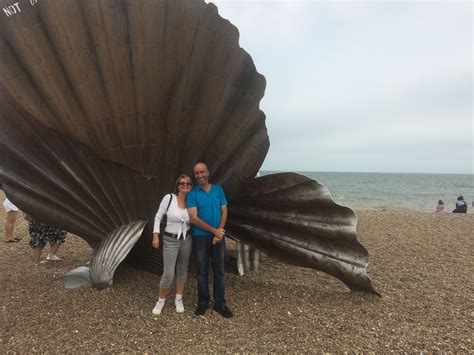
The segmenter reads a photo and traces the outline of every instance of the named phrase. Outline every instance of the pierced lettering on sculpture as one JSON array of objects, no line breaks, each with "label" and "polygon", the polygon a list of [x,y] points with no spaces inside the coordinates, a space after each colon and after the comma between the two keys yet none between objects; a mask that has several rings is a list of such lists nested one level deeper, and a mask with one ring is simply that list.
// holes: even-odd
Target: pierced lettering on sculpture
[{"label": "pierced lettering on sculpture", "polygon": [[[19,1],[10,5],[8,5],[2,8],[3,12],[5,16],[10,17],[18,14],[22,12]],[[38,0],[29,0],[29,4],[32,6],[35,6],[38,2]]]},{"label": "pierced lettering on sculpture", "polygon": [[3,8],[3,10],[4,14],[8,17],[15,15],[18,13],[21,13],[21,10],[18,2],[15,3],[7,6]]}]

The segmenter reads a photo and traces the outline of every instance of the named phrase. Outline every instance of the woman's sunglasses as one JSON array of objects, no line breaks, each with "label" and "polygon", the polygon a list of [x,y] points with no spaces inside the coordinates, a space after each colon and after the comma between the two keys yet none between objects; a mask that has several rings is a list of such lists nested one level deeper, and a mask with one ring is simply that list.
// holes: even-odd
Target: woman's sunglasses
[{"label": "woman's sunglasses", "polygon": [[186,186],[191,186],[194,184],[187,182],[179,182],[178,186],[179,185],[181,186],[188,185]]}]

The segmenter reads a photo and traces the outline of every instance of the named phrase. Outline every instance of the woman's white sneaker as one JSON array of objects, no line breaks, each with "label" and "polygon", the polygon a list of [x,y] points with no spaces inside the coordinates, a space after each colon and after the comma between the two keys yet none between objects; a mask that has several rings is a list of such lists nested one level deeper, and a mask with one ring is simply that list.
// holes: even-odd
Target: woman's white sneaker
[{"label": "woman's white sneaker", "polygon": [[185,310],[184,309],[183,300],[181,299],[175,299],[176,312],[179,313],[184,313]]},{"label": "woman's white sneaker", "polygon": [[152,311],[152,314],[155,315],[160,315],[165,304],[165,302],[162,302],[158,301]]},{"label": "woman's white sneaker", "polygon": [[48,254],[46,260],[51,261],[62,261],[62,259],[55,254]]}]

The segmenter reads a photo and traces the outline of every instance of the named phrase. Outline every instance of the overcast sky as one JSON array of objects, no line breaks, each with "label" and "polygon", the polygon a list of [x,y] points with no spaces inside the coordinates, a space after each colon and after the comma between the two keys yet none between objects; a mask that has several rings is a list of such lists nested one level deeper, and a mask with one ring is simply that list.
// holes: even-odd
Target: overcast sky
[{"label": "overcast sky", "polygon": [[267,78],[267,86],[265,96],[260,105],[266,116],[271,146],[262,170],[458,173],[474,173],[473,140],[473,19],[474,11],[472,1],[343,1],[213,0],[222,16],[238,27],[240,34],[240,45],[252,56],[258,71]]}]

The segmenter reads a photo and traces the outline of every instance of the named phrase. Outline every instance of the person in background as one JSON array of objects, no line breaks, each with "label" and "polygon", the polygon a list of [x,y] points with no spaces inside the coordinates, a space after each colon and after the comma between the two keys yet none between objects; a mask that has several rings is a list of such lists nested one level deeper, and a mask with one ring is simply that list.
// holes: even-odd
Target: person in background
[{"label": "person in background", "polygon": [[461,194],[457,199],[455,209],[451,212],[456,213],[467,213],[467,204],[464,200],[463,196]]},{"label": "person in background", "polygon": [[5,233],[4,242],[9,243],[19,242],[22,238],[13,236],[18,213],[19,209],[7,198],[4,199],[3,206],[6,213],[5,224]]},{"label": "person in background", "polygon": [[440,213],[444,212],[444,202],[441,200],[439,200],[437,205],[436,208],[436,213]]},{"label": "person in background", "polygon": [[189,232],[190,228],[190,220],[188,212],[186,208],[186,198],[193,185],[190,177],[186,175],[181,175],[177,180],[173,194],[165,195],[161,202],[155,218],[154,229],[152,240],[152,245],[155,249],[159,249],[159,231],[162,218],[166,213],[167,217],[166,228],[162,237],[164,242],[163,249],[163,272],[160,283],[159,298],[155,306],[151,312],[155,315],[160,315],[165,304],[165,301],[175,274],[175,265],[176,267],[176,288],[175,305],[177,313],[184,313],[183,294],[187,277],[189,260],[192,249],[192,239]]},{"label": "person in background", "polygon": [[227,219],[227,200],[223,189],[219,185],[209,184],[209,173],[207,165],[201,162],[195,164],[193,168],[193,174],[197,184],[188,195],[187,200],[187,205],[192,225],[192,233],[194,250],[196,255],[197,266],[198,296],[198,306],[194,314],[200,316],[204,315],[209,306],[210,299],[209,294],[208,265],[211,258],[214,280],[213,288],[214,292],[214,310],[226,318],[230,318],[234,316],[226,305],[225,296],[225,273],[224,269],[225,247],[224,229]]},{"label": "person in background", "polygon": [[[40,265],[49,261],[61,261],[62,259],[58,256],[56,254],[61,244],[65,242],[66,232],[58,229],[53,228],[41,222],[36,221],[30,215],[25,215],[25,217],[28,222],[30,239],[29,244],[33,251],[33,260],[36,265]],[[50,246],[50,254],[48,254],[46,260],[41,261],[41,255],[45,245],[49,242]]]}]

